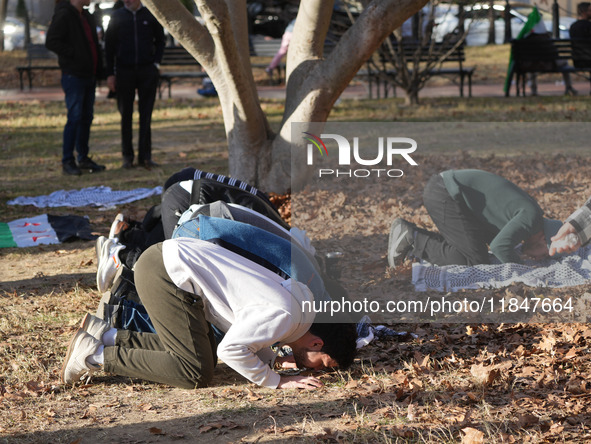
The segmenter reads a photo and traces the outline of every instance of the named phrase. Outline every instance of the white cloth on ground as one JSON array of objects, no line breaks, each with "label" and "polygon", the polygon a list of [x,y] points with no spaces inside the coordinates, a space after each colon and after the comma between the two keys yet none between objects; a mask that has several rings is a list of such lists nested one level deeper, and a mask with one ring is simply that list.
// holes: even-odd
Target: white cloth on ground
[{"label": "white cloth on ground", "polygon": [[551,287],[556,288],[582,285],[591,282],[591,245],[579,249],[573,254],[556,259],[549,259],[540,262],[528,261],[523,264],[509,263],[468,266],[458,265],[438,266],[427,263],[413,263],[412,274],[412,282],[416,291],[437,290],[443,292],[465,289],[492,288],[502,288],[517,282],[534,287]]},{"label": "white cloth on ground", "polygon": [[78,190],[58,190],[48,195],[32,197],[21,196],[7,202],[8,205],[32,205],[39,208],[50,207],[78,207],[87,206],[100,207],[106,209],[112,208],[116,205],[127,203],[157,195],[162,194],[162,187],[158,186],[153,188],[139,188],[132,190],[121,190],[113,191],[110,187],[102,186],[89,187]]}]

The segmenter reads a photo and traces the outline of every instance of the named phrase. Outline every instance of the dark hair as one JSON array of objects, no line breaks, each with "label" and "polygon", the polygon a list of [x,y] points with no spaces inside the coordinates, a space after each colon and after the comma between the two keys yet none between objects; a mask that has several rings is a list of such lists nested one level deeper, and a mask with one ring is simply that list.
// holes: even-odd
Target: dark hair
[{"label": "dark hair", "polygon": [[581,15],[587,12],[589,9],[591,5],[591,3],[589,2],[582,2],[577,4],[577,14],[580,15]]},{"label": "dark hair", "polygon": [[321,338],[324,344],[320,351],[327,354],[338,363],[339,369],[346,369],[353,363],[356,353],[356,344],[357,334],[355,324],[351,323],[313,323],[309,330],[310,333]]}]

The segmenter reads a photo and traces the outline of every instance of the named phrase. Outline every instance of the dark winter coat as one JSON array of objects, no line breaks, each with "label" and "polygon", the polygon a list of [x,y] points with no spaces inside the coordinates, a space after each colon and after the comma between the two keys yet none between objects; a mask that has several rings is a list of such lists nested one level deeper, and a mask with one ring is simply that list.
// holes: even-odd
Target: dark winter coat
[{"label": "dark winter coat", "polygon": [[[91,48],[83,27],[79,11],[68,1],[61,1],[56,6],[52,20],[46,35],[45,47],[58,55],[58,63],[63,73],[85,78],[93,77],[95,73]],[[100,78],[103,73],[103,68],[101,48],[98,41],[95,22],[91,14],[83,9],[82,14],[89,23],[93,40],[97,51],[97,63],[96,76]]]},{"label": "dark winter coat", "polygon": [[147,8],[142,6],[134,13],[126,8],[121,8],[115,11],[112,16],[105,34],[105,49],[107,60],[107,75],[113,75],[117,67],[124,68],[134,68],[161,62],[164,49],[165,41],[163,28]]}]

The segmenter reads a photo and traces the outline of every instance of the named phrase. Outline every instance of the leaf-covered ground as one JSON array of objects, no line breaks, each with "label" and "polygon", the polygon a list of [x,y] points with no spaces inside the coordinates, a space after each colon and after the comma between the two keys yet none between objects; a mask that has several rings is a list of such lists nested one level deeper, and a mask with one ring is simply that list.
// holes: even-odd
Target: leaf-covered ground
[{"label": "leaf-covered ground", "polygon": [[[362,349],[355,365],[347,372],[321,374],[327,387],[313,392],[275,391],[254,387],[220,363],[212,388],[189,391],[107,375],[97,376],[90,384],[72,388],[60,384],[58,374],[67,342],[84,311],[94,310],[99,297],[94,285],[95,259],[91,243],[76,242],[24,251],[14,249],[0,257],[3,270],[0,328],[1,335],[0,432],[5,442],[168,442],[172,441],[263,442],[288,440],[318,442],[585,442],[590,439],[590,358],[591,330],[587,324],[391,324],[391,328],[412,332],[418,337],[377,341]],[[388,292],[413,298],[408,265],[394,271],[387,268],[385,249],[390,220],[400,215],[428,228],[429,220],[421,204],[421,190],[425,179],[433,172],[450,167],[483,168],[506,175],[536,197],[552,217],[569,214],[590,192],[586,159],[574,156],[476,158],[461,152],[455,155],[423,157],[419,160],[424,171],[417,179],[352,198],[345,188],[331,193],[303,191],[310,213],[297,215],[319,251],[344,251],[342,281],[353,296],[387,297]],[[585,295],[591,286],[554,290],[516,285],[499,291],[525,296]],[[108,231],[107,217],[98,231]],[[381,288],[381,294],[372,295],[374,288]],[[566,181],[563,176],[566,170],[571,171]],[[289,206],[281,210],[289,217]]]}]

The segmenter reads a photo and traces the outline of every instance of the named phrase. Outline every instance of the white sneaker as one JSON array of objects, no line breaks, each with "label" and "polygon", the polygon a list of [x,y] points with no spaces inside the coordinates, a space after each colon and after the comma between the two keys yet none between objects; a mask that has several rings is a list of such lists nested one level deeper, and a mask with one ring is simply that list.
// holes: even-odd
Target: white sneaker
[{"label": "white sneaker", "polygon": [[119,251],[125,248],[125,246],[119,243],[117,239],[108,239],[102,236],[97,239],[96,245],[97,259],[97,287],[100,293],[106,292],[112,284],[118,269],[123,266],[119,256]]},{"label": "white sneaker", "polygon": [[66,356],[61,372],[61,381],[67,384],[72,384],[86,378],[90,379],[91,375],[96,371],[100,369],[100,366],[91,365],[86,362],[87,358],[95,353],[102,343],[96,339],[84,330],[79,328],[72,338],[69,344]]},{"label": "white sneaker", "polygon": [[111,226],[109,234],[109,238],[114,239],[119,239],[121,232],[129,228],[129,224],[126,219],[123,213],[118,213],[115,218]]},{"label": "white sneaker", "polygon": [[102,342],[102,338],[103,334],[111,328],[109,324],[105,321],[89,313],[88,312],[82,321],[80,328],[91,335],[96,339]]}]

